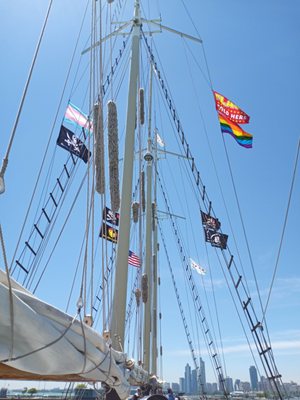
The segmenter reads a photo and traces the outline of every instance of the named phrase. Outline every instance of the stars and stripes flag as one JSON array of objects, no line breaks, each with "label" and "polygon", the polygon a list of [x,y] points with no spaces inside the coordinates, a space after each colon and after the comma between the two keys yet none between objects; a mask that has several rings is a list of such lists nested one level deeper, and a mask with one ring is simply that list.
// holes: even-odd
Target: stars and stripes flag
[{"label": "stars and stripes flag", "polygon": [[192,259],[190,257],[190,264],[191,268],[201,275],[205,275],[206,274],[206,270],[198,264]]},{"label": "stars and stripes flag", "polygon": [[139,257],[133,252],[130,249],[129,251],[128,260],[128,264],[133,266],[135,267],[139,267],[141,266],[141,262]]}]

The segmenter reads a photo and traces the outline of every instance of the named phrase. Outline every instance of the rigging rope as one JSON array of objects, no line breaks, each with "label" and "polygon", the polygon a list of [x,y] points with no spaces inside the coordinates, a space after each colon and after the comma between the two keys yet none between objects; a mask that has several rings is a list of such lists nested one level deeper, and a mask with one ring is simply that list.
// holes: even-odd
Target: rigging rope
[{"label": "rigging rope", "polygon": [[[225,141],[224,136],[225,135],[221,134],[227,161],[228,166],[229,168],[231,180],[237,205],[240,218],[241,222],[247,249],[251,267],[255,282],[255,284],[259,300],[260,306],[263,313],[263,308],[262,301],[259,288],[257,279],[256,274],[254,269],[254,265],[251,252],[245,225],[240,204],[239,198],[236,187],[232,169],[227,149]],[[267,329],[267,325],[265,320],[266,331]]]},{"label": "rigging rope", "polygon": [[189,284],[195,305],[197,310],[197,314],[196,314],[201,322],[201,326],[204,338],[208,352],[211,357],[211,360],[214,365],[219,381],[222,386],[223,391],[226,398],[229,397],[225,385],[225,381],[223,371],[213,339],[211,333],[203,308],[200,297],[191,272],[189,264],[187,262],[187,257],[181,241],[179,235],[179,229],[176,223],[173,215],[171,211],[168,199],[166,193],[163,188],[162,181],[156,170],[156,173],[167,211],[169,215],[172,229],[175,236],[176,237],[180,255],[182,259],[182,265]]},{"label": "rigging rope", "polygon": [[[182,3],[189,18],[196,32],[199,39],[201,39],[200,33],[199,32],[189,11],[188,8],[185,3],[184,0],[181,0]],[[202,46],[203,54],[206,66],[208,76],[210,84],[211,90],[212,88],[212,81],[209,68],[204,45],[203,41],[201,42]]]},{"label": "rigging rope", "polygon": [[[243,219],[241,212],[238,198],[231,167],[226,148],[225,143],[223,138],[227,161],[229,168],[232,182],[237,203],[240,217],[243,229],[245,239],[251,266],[261,307],[263,312],[263,309],[261,297],[255,272],[254,267],[247,236]],[[215,163],[212,152],[206,129],[204,125],[206,137],[209,145],[210,152],[212,159],[219,186],[225,207],[226,213],[229,221],[230,227],[233,237],[237,251],[238,256],[244,276],[246,276],[245,273],[236,241],[228,211],[225,200],[216,169]],[[211,77],[207,59],[203,41],[202,43],[203,55],[205,60],[206,68],[209,79],[210,90],[213,90],[212,80]],[[200,34],[186,5],[184,1],[185,0],[181,0],[187,14],[194,28],[197,33],[198,38],[200,38]],[[195,61],[201,72],[203,71],[192,54]],[[246,280],[247,288],[249,292],[249,289],[248,285]],[[267,325],[266,328],[267,331]]]},{"label": "rigging rope", "polygon": [[[221,250],[225,262],[241,306],[245,314],[245,316],[250,328],[260,357],[267,374],[268,378],[274,386],[274,390],[282,400],[282,392],[281,394],[282,383],[281,376],[278,372],[273,356],[269,338],[268,336],[269,344],[264,336],[262,323],[258,321],[255,311],[253,307],[251,297],[250,297],[239,272],[233,256],[227,245],[227,251],[231,258],[227,260],[225,250]],[[191,173],[194,179],[205,208],[209,214],[215,216],[215,214],[212,208],[212,204],[206,192],[206,189],[200,177],[200,173],[196,167],[195,160],[191,153],[181,122],[171,99],[171,95],[166,87],[166,84],[156,63],[154,56],[143,31],[142,34],[152,63],[170,112],[173,118],[174,124],[177,130],[178,136],[180,139],[191,169]],[[233,268],[237,275],[236,280],[233,274]],[[243,289],[243,293],[239,292]],[[246,296],[244,300],[242,298]]]},{"label": "rigging rope", "polygon": [[[43,37],[52,5],[53,1],[54,0],[50,0],[47,11],[43,26],[39,37],[38,42],[33,58],[26,83],[24,89],[19,107],[16,118],[14,123],[9,141],[8,147],[4,158],[0,172],[0,176],[3,180],[3,185],[4,185],[4,176],[8,163],[8,159],[18,125],[21,114],[27,93],[28,88],[30,83],[33,71]],[[4,192],[5,190],[4,186],[3,187],[3,191],[0,190],[0,194]]]},{"label": "rigging rope", "polygon": [[[191,335],[189,331],[181,300],[180,299],[179,292],[177,287],[175,278],[171,264],[171,262],[167,248],[165,238],[163,234],[162,228],[160,223],[158,223],[158,225],[164,249],[166,256],[169,269],[171,276],[174,289],[177,300],[178,305],[181,315],[182,320],[184,327],[185,332],[190,349],[192,357],[196,371],[199,371],[201,378],[201,371],[198,364],[197,358],[192,344]],[[202,384],[202,392],[204,395],[205,391],[204,384]],[[202,354],[198,354],[196,355],[200,355]]]},{"label": "rigging rope", "polygon": [[77,49],[79,43],[79,39],[83,28],[83,22],[86,16],[88,3],[87,4],[79,32],[71,59],[70,66],[68,70],[66,79],[63,88],[56,114],[51,128],[51,132],[47,143],[46,148],[39,172],[32,194],[29,204],[22,226],[17,243],[10,265],[10,272],[12,269],[13,263],[15,259],[21,240],[29,214],[33,201],[37,188],[38,184],[40,180],[44,165],[46,161],[47,152],[48,152],[53,135],[55,126],[57,121],[59,112],[64,96],[69,78],[70,76],[71,70]]},{"label": "rigging rope", "polygon": [[287,223],[290,206],[293,191],[296,174],[299,156],[300,144],[300,140],[299,138],[296,157],[294,167],[293,173],[292,180],[289,193],[288,202],[285,214],[284,222],[281,235],[280,242],[277,255],[275,266],[269,291],[268,296],[265,307],[263,311],[263,315],[262,320],[263,322],[265,319],[266,314],[271,294],[274,282],[278,267],[279,261],[280,256],[285,232]]}]

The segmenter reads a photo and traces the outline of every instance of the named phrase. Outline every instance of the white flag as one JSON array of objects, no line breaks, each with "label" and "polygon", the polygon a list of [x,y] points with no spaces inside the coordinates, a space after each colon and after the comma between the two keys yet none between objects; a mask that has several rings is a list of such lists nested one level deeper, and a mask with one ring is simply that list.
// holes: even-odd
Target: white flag
[{"label": "white flag", "polygon": [[166,146],[165,145],[164,141],[162,139],[156,131],[156,139],[158,144],[162,147]]},{"label": "white flag", "polygon": [[193,270],[197,271],[200,275],[204,275],[206,274],[206,270],[198,264],[193,260],[190,257],[190,265]]}]

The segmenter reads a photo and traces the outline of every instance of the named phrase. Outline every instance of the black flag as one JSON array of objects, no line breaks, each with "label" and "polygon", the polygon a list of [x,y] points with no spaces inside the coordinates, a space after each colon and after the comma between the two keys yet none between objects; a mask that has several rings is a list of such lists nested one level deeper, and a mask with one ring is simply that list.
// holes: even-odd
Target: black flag
[{"label": "black flag", "polygon": [[120,216],[119,213],[115,213],[110,209],[108,207],[104,207],[103,212],[103,220],[113,225],[118,226],[119,224],[119,220]]},{"label": "black flag", "polygon": [[205,239],[208,243],[209,241],[213,247],[217,247],[222,249],[226,249],[227,245],[227,243],[228,235],[217,232],[214,230],[209,229],[205,227],[204,226]]},{"label": "black flag", "polygon": [[214,230],[219,230],[221,225],[220,221],[216,218],[213,217],[208,214],[207,214],[202,211],[201,210],[201,214],[202,224],[208,228]]},{"label": "black flag", "polygon": [[118,230],[113,228],[105,223],[103,223],[102,226],[99,236],[114,243],[117,243],[118,239]]},{"label": "black flag", "polygon": [[60,131],[57,141],[57,145],[67,150],[76,156],[80,158],[86,163],[87,163],[89,158],[91,155],[91,153],[80,139],[77,138],[73,132],[62,125]]}]

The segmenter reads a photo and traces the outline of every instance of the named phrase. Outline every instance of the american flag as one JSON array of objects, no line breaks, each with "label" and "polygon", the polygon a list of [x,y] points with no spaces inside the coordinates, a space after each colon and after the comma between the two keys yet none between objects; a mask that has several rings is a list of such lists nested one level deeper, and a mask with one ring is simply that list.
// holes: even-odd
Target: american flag
[{"label": "american flag", "polygon": [[129,264],[135,267],[139,267],[141,266],[141,262],[139,257],[133,252],[129,250],[128,263]]}]

